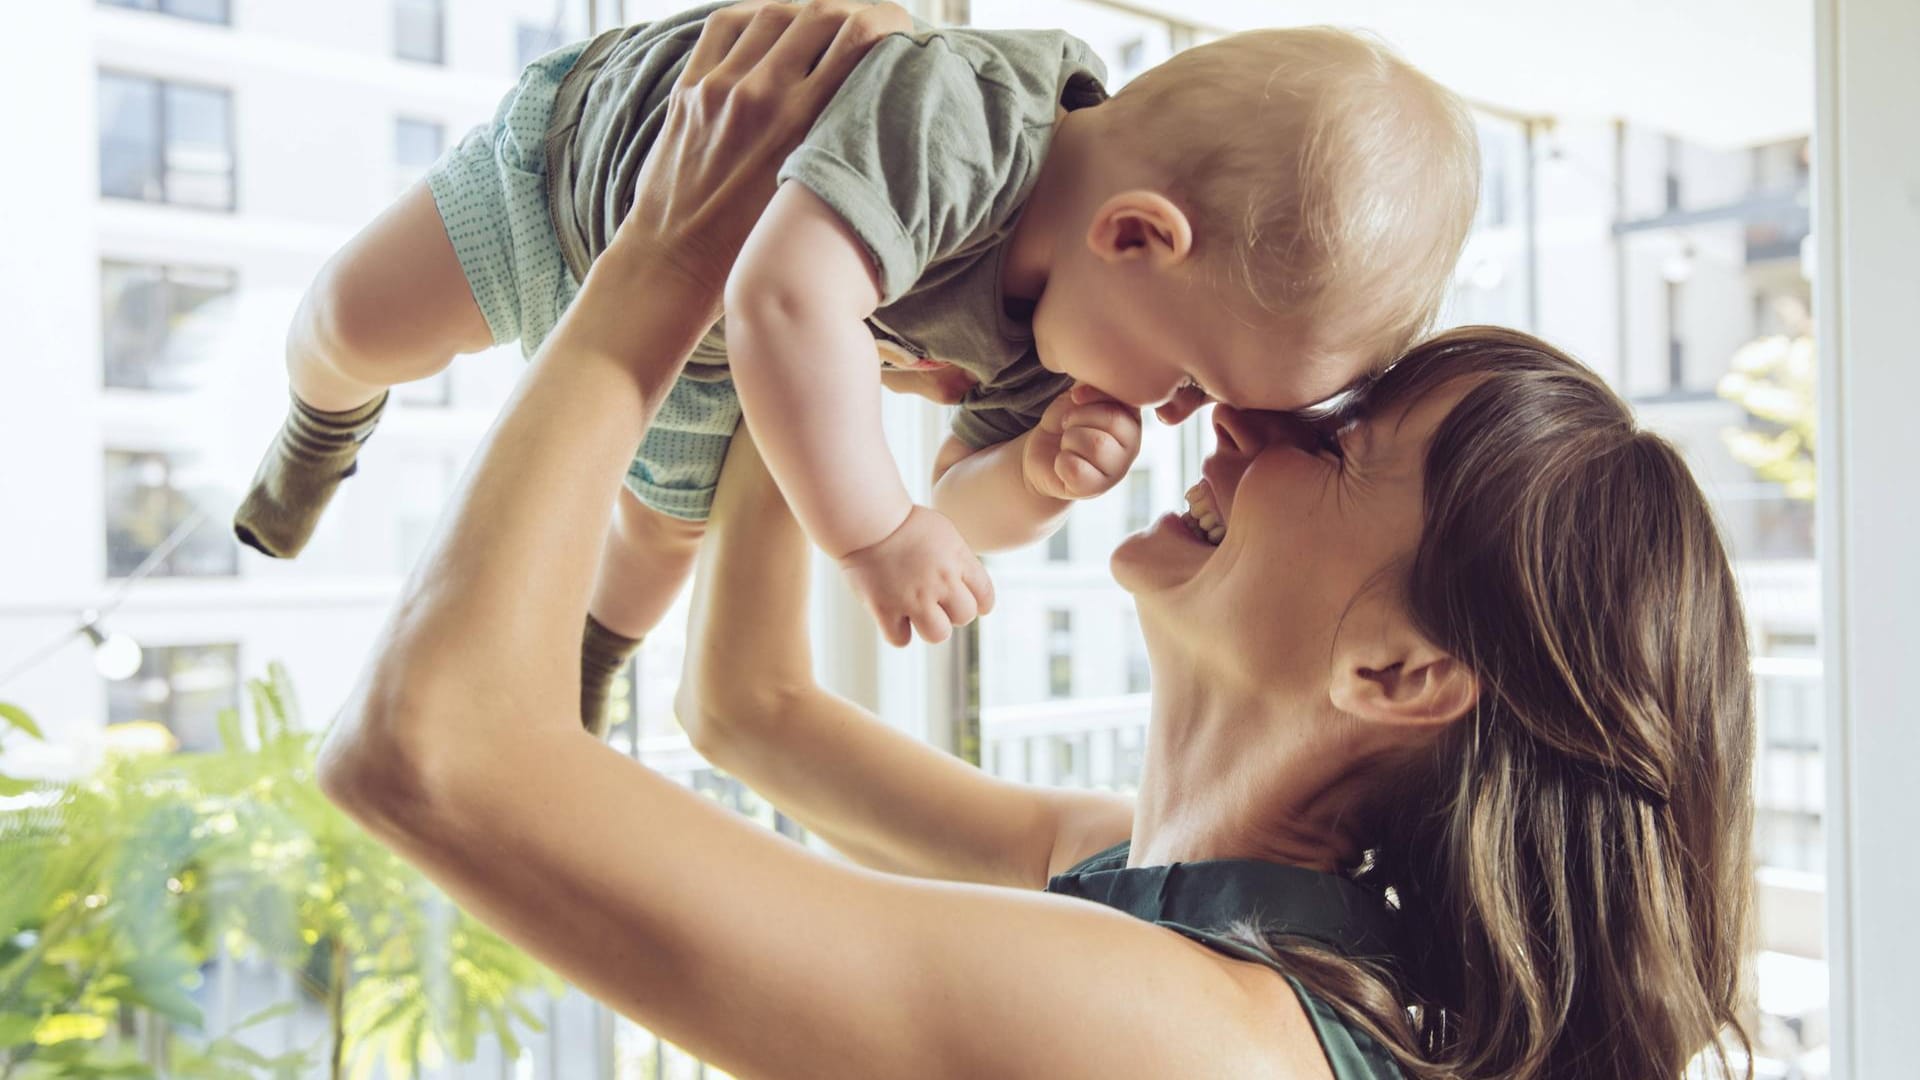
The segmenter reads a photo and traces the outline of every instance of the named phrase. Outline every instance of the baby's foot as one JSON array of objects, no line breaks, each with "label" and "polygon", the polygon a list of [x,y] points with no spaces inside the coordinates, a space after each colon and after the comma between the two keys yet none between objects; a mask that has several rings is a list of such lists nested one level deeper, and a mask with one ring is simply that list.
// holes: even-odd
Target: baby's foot
[{"label": "baby's foot", "polygon": [[304,548],[340,482],[357,471],[357,451],[376,426],[388,397],[385,392],[367,404],[342,412],[320,412],[294,396],[287,420],[267,451],[247,493],[234,516],[234,529],[239,541],[274,558],[293,558]]}]

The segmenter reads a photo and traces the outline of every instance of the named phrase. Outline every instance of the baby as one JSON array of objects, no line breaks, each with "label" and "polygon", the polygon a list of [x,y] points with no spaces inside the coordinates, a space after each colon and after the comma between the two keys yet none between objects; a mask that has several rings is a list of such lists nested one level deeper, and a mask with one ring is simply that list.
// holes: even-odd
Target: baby
[{"label": "baby", "polygon": [[[730,437],[742,415],[809,538],[839,562],[892,643],[940,639],[990,605],[990,589],[974,553],[1029,543],[1056,528],[1068,505],[1117,485],[1138,452],[1138,410],[1176,397],[1286,410],[1314,404],[1378,369],[1425,329],[1437,308],[1477,204],[1478,154],[1470,117],[1457,99],[1373,41],[1325,27],[1242,33],[1182,52],[1108,99],[1102,66],[1083,43],[1063,33],[918,28],[874,46],[779,173],[781,184],[739,257],[727,288],[725,322],[696,351],[637,452],[616,506],[584,635],[582,720],[597,731],[612,676],[670,604],[689,570]],[[447,154],[409,195],[338,255],[309,293],[288,347],[294,406],[234,520],[240,539],[271,556],[297,555],[384,406],[384,387],[438,371],[453,353],[518,339],[530,355],[553,326],[631,205],[633,180],[665,116],[669,94],[711,6],[565,47],[531,64],[494,118]],[[882,362],[964,395],[936,463],[932,509],[912,503],[883,437],[879,403]]]}]

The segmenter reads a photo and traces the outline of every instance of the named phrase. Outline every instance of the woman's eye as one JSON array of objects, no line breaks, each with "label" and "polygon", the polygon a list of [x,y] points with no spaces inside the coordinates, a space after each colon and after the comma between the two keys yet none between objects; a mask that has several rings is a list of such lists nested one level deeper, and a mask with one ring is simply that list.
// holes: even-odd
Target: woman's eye
[{"label": "woman's eye", "polygon": [[1323,429],[1316,432],[1317,440],[1321,451],[1329,454],[1338,460],[1344,461],[1345,455],[1337,434],[1327,430]]}]

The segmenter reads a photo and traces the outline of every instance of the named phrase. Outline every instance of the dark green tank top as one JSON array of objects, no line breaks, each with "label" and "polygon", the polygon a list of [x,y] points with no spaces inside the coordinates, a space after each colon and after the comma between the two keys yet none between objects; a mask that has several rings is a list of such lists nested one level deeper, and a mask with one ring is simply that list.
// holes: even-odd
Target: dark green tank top
[{"label": "dark green tank top", "polygon": [[1282,975],[1297,994],[1338,1080],[1403,1080],[1403,1075],[1386,1050],[1365,1033],[1352,1026],[1261,951],[1224,935],[1230,926],[1253,919],[1264,932],[1308,937],[1346,956],[1384,958],[1394,956],[1392,920],[1382,900],[1355,884],[1338,876],[1260,860],[1215,860],[1128,869],[1130,843],[1122,843],[1087,859],[1049,881],[1047,892],[1093,900],[1176,932],[1233,958],[1266,964]]}]

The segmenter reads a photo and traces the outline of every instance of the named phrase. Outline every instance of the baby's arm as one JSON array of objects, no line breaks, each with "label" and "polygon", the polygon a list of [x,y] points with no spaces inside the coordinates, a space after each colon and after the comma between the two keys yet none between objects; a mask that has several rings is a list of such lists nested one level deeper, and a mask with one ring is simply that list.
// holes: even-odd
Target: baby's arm
[{"label": "baby's arm", "polygon": [[864,246],[830,207],[798,182],[781,186],[747,242],[729,279],[726,298],[729,363],[744,415],[774,477],[811,540],[845,567],[892,642],[906,643],[909,623],[930,641],[944,640],[950,626],[964,624],[991,606],[991,591],[981,567],[949,521],[911,503],[884,438],[880,409],[880,374],[872,338],[862,321],[879,305],[880,286]]},{"label": "baby's arm", "polygon": [[880,377],[872,337],[862,321],[879,306],[879,282],[861,243],[831,208],[799,183],[784,183],[750,236],[730,276],[726,297],[726,325],[730,368],[746,419],[778,484],[811,540],[837,560],[881,541],[903,523],[912,505],[884,439],[880,408]]},{"label": "baby's arm", "polygon": [[951,518],[974,550],[985,552],[1018,547],[1039,540],[1055,530],[1072,501],[1098,496],[1118,485],[1141,450],[1140,412],[1085,386],[1077,386],[1052,401],[1036,427],[1011,440],[975,451],[952,436],[937,455],[933,506]]}]

